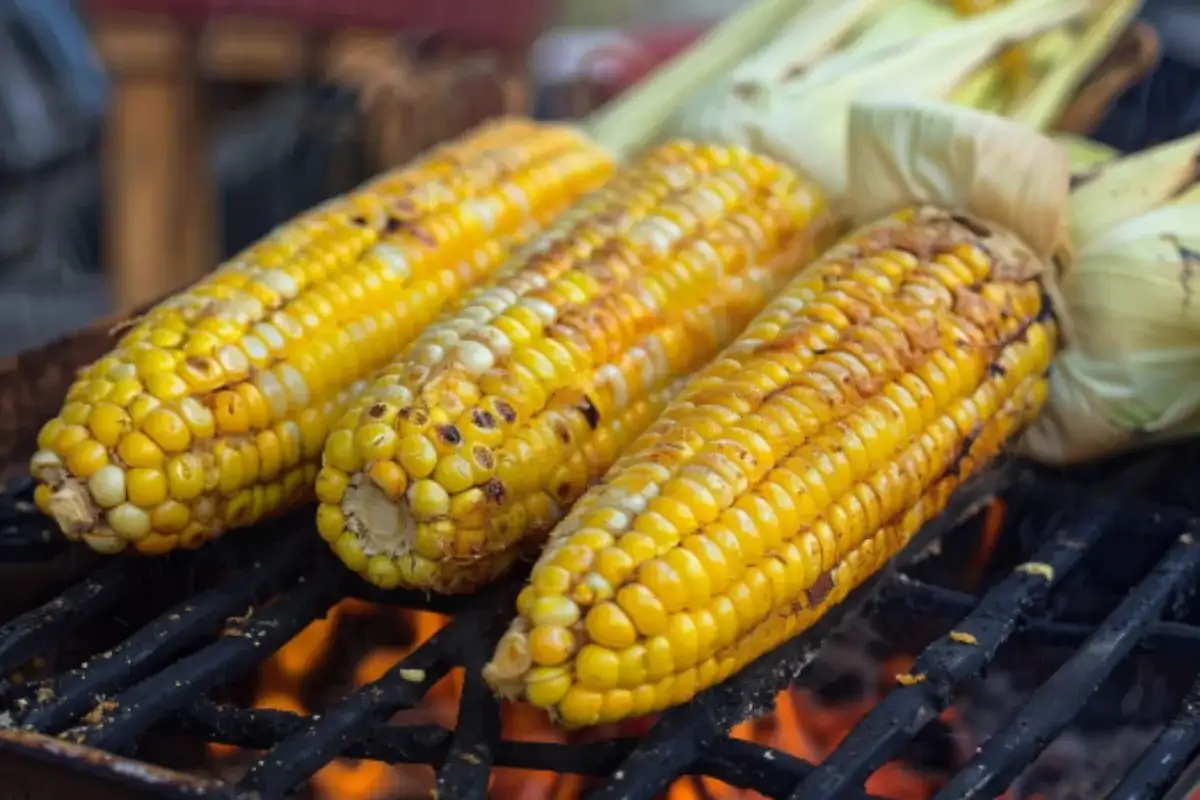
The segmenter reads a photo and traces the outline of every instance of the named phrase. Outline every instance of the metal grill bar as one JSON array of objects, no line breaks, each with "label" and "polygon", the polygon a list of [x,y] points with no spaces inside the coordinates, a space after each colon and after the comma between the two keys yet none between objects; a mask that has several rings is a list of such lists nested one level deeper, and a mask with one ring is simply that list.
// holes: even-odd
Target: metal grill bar
[{"label": "metal grill bar", "polygon": [[465,659],[466,674],[458,718],[449,752],[437,774],[436,787],[438,797],[485,797],[495,754],[495,744],[501,738],[499,702],[482,678],[482,670],[487,661],[487,656],[477,650]]},{"label": "metal grill bar", "polygon": [[85,667],[22,688],[18,702],[23,701],[27,709],[20,719],[21,723],[39,731],[58,732],[91,708],[96,698],[162,668],[186,649],[214,632],[220,624],[276,590],[285,578],[293,576],[313,551],[311,544],[302,537],[291,537],[270,550],[261,561],[248,559],[250,566],[234,581],[220,584],[174,607],[116,647],[90,659]]},{"label": "metal grill bar", "polygon": [[1198,678],[1185,698],[1181,712],[1159,735],[1151,745],[1140,757],[1127,774],[1108,796],[1106,800],[1151,800],[1171,787],[1180,776],[1193,758],[1200,754],[1200,678]]},{"label": "metal grill bar", "polygon": [[186,706],[192,697],[207,692],[256,666],[334,604],[338,598],[336,576],[330,572],[320,572],[315,580],[304,581],[261,614],[254,616],[239,628],[227,628],[213,644],[183,659],[114,698],[98,722],[69,731],[70,738],[78,743],[114,752],[122,752],[155,723]]},{"label": "metal grill bar", "polygon": [[52,528],[52,523],[36,514],[36,509],[28,499],[32,492],[33,481],[28,476],[0,488],[0,564],[14,564],[34,560],[43,560],[66,549],[67,541]]},{"label": "metal grill bar", "polygon": [[[282,794],[306,780],[327,763],[340,755],[363,733],[401,710],[414,707],[432,686],[454,667],[460,664],[464,655],[477,651],[481,653],[479,667],[490,653],[481,644],[495,641],[515,598],[514,586],[509,584],[501,591],[486,592],[478,610],[461,614],[378,680],[353,692],[317,718],[312,718],[297,731],[280,742],[252,768],[241,783],[241,789],[270,796]],[[471,723],[478,725],[482,716],[472,716]],[[456,740],[451,747],[461,746],[461,740]]]},{"label": "metal grill bar", "polygon": [[1001,792],[1081,710],[1088,698],[1130,652],[1154,619],[1158,618],[1179,592],[1200,577],[1200,542],[1189,532],[1181,536],[1179,541],[1075,655],[1035,692],[1023,709],[1001,730],[991,737],[965,767],[935,796],[934,800],[964,800],[975,797],[992,797]]},{"label": "metal grill bar", "polygon": [[[737,788],[754,790],[768,797],[784,797],[794,785],[811,773],[814,767],[806,761],[774,749],[735,739],[724,739],[713,753],[702,756],[693,766],[695,773],[713,777]],[[856,789],[845,796],[847,800],[883,800]]]},{"label": "metal grill bar", "polygon": [[[935,642],[919,655],[910,673],[924,677],[919,684],[898,687],[880,701],[848,735],[834,753],[810,775],[787,793],[794,798],[840,798],[852,787],[861,786],[876,769],[898,755],[916,732],[930,723],[953,702],[954,689],[965,680],[981,672],[1000,648],[1018,629],[1026,612],[1043,604],[1048,593],[1081,560],[1086,549],[1098,541],[1115,512],[1115,505],[1108,504],[1084,514],[1077,524],[1064,526],[1058,536],[1039,550],[1032,560],[1050,566],[1050,578],[1032,571],[1017,571],[991,589],[980,601],[967,604],[975,609],[953,628],[964,636],[962,642],[946,639]],[[904,594],[905,586],[924,596],[928,587],[900,574],[891,595]]]},{"label": "metal grill bar", "polygon": [[[972,613],[980,601],[973,595],[928,584],[900,574],[895,582],[881,589],[880,605],[885,607],[892,603],[902,604],[906,610],[948,620],[959,619]],[[1145,635],[1137,644],[1137,651],[1156,653],[1173,658],[1188,659],[1200,659],[1200,628],[1177,622],[1157,622],[1152,624]],[[1051,645],[1061,647],[1080,647],[1094,631],[1094,626],[1083,623],[1064,622],[1040,617],[1028,618],[1016,633],[1024,643],[1032,645]]]},{"label": "metal grill bar", "polygon": [[[0,674],[8,674],[44,650],[69,630],[98,616],[130,592],[135,584],[132,561],[114,560],[103,565],[96,573],[72,587],[58,597],[0,627]],[[0,685],[0,698],[4,690]]]}]

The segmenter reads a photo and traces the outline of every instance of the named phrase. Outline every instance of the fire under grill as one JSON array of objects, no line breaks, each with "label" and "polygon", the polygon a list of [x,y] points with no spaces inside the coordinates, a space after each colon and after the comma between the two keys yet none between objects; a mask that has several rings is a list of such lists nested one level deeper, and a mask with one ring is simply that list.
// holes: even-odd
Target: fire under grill
[{"label": "fire under grill", "polygon": [[[433,766],[438,798],[485,798],[495,767],[595,776],[588,796],[600,800],[659,797],[676,781],[704,776],[770,797],[869,800],[867,778],[898,756],[961,697],[964,685],[999,665],[1003,652],[1026,648],[1063,654],[942,782],[936,800],[1000,797],[1063,732],[1079,721],[1104,684],[1133,658],[1156,657],[1181,684],[1145,745],[1102,796],[1114,800],[1185,799],[1192,788],[1183,777],[1200,752],[1200,621],[1194,600],[1200,577],[1194,478],[1200,475],[1200,455],[1176,449],[1070,475],[1007,463],[962,488],[948,512],[924,530],[894,564],[811,629],[686,705],[666,712],[642,735],[571,744],[511,740],[501,736],[501,707],[479,675],[507,621],[520,575],[473,597],[441,598],[370,588],[333,561],[302,514],[170,559],[107,559],[56,597],[0,626],[0,797],[63,797],[84,790],[103,797],[282,797],[339,757]],[[271,655],[345,597],[453,615],[451,621],[385,673],[310,715],[245,706],[224,696],[223,687],[256,671]],[[747,718],[770,714],[774,697],[821,664],[823,643],[847,620],[915,620],[936,630],[909,669],[818,765],[772,747],[729,736],[730,729]],[[233,784],[151,764],[155,745],[174,736],[262,753],[242,778]],[[977,593],[931,577],[955,542],[978,534],[993,497],[1004,498],[1000,541],[1018,554],[993,553]],[[59,548],[27,501],[28,486],[13,486],[0,501],[0,564],[22,561],[31,569]],[[395,723],[396,713],[416,706],[435,684],[457,667],[465,668],[456,724]],[[65,654],[122,608],[143,615],[81,655]],[[156,585],[176,592],[174,606],[138,604]]]}]

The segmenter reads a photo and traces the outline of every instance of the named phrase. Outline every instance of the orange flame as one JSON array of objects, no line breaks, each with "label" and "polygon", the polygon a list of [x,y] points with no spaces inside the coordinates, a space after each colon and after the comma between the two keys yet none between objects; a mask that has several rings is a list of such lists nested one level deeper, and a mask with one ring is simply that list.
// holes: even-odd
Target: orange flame
[{"label": "orange flame", "polygon": [[[320,666],[346,652],[340,637],[350,620],[368,620],[389,634],[389,644],[369,649],[354,662],[341,665],[341,669],[352,668],[354,687],[375,681],[444,626],[447,619],[434,613],[393,609],[348,599],[333,609],[326,619],[313,622],[263,665],[259,674],[254,706],[307,713],[305,682]],[[879,699],[869,694],[862,699],[830,706],[806,691],[789,689],[777,696],[774,714],[738,724],[730,735],[776,749],[812,763],[821,763]],[[395,766],[341,758],[314,775],[312,786],[316,800],[380,800],[429,794],[434,786],[433,771],[426,766]],[[565,732],[553,726],[543,712],[526,705],[506,703],[502,706],[502,734],[506,739],[579,744],[615,736],[642,736],[653,720],[638,720],[581,732]],[[515,800],[572,800],[596,784],[595,778],[497,767],[491,778],[490,795]],[[897,761],[876,770],[865,786],[867,793],[893,800],[926,800],[939,789],[938,779]],[[399,714],[397,722],[429,722],[453,728],[462,689],[462,671],[457,669],[433,687],[418,708]],[[666,800],[748,800],[761,796],[709,778],[690,778],[677,781],[666,794]],[[996,546],[1004,516],[1005,507],[999,499],[989,506],[971,571],[978,581]],[[895,675],[909,672],[913,657],[898,655],[879,664],[879,684],[891,685]],[[211,744],[210,751],[216,758],[228,758],[237,749]],[[959,724],[955,710],[947,710],[940,718],[954,729]],[[1005,793],[1001,800],[1017,800],[1015,795]],[[391,636],[393,626],[400,628],[401,636]]]},{"label": "orange flame", "polygon": [[[305,713],[313,711],[303,701],[305,680],[328,658],[342,652],[338,638],[344,622],[354,617],[397,618],[408,632],[408,644],[371,648],[353,664],[353,684],[357,687],[378,679],[444,625],[447,619],[435,614],[369,606],[349,600],[334,608],[326,619],[313,622],[261,667],[253,706]],[[825,758],[873,705],[875,698],[826,707],[806,691],[788,689],[777,696],[774,714],[738,724],[730,733],[733,737],[762,744],[816,764]],[[339,759],[319,771],[310,782],[316,800],[383,800],[427,794],[434,788],[433,770],[423,766],[392,766],[377,762]],[[577,743],[617,736],[644,735],[652,720],[639,720],[590,731],[565,732],[553,726],[543,712],[527,705],[506,703],[502,707],[502,734],[507,739],[544,742]],[[581,776],[496,768],[491,780],[490,795],[515,800],[569,800],[580,797],[596,780]],[[935,781],[896,761],[878,770],[865,785],[869,793],[893,800],[926,800],[938,789]],[[433,723],[453,727],[463,680],[458,669],[434,686],[418,708],[400,714],[399,721]],[[666,800],[748,800],[762,796],[752,791],[737,789],[711,778],[694,778],[677,781],[666,794]],[[881,676],[907,672],[912,658],[887,659],[880,666]],[[217,758],[228,758],[238,749],[210,744],[210,753]]]}]

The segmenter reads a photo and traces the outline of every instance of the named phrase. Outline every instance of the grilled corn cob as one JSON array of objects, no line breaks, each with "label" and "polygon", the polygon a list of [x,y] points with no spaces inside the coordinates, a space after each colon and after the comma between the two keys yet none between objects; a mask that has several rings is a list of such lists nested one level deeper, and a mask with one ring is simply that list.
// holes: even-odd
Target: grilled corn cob
[{"label": "grilled corn cob", "polygon": [[704,364],[750,320],[812,251],[823,230],[824,202],[820,193],[781,164],[741,149],[676,142],[662,146],[563,219],[544,240],[525,250],[506,279],[468,298],[461,310],[432,324],[403,356],[390,365],[330,432],[317,482],[319,532],[346,564],[377,585],[417,587],[449,592],[473,589],[509,566],[523,544],[546,532],[662,408],[676,380]]},{"label": "grilled corn cob", "polygon": [[[1008,230],[981,218],[972,209],[1004,210],[1038,176],[1016,164],[1014,152],[978,154],[965,141],[932,140],[937,118],[875,136],[874,153],[900,142],[919,169],[866,163],[881,204],[903,196],[887,183],[900,174],[916,186],[954,185],[929,171],[941,153],[952,153],[957,164],[1004,163],[1013,173],[1007,190],[969,167],[969,178],[985,184],[961,213],[921,204],[893,213],[853,234],[802,272],[719,358],[694,376],[667,409],[557,526],[517,601],[518,616],[500,642],[484,676],[500,693],[528,699],[571,727],[613,721],[682,703],[809,625],[882,565],[1032,417],[1044,399],[1057,330],[1040,279],[1045,258]],[[1067,169],[1050,143],[1040,140],[1066,198]],[[1011,126],[991,136],[1018,135]]]},{"label": "grilled corn cob", "polygon": [[579,196],[600,184],[611,172],[611,159],[573,130],[518,120],[496,122],[287,224],[190,289],[163,302],[134,323],[111,353],[80,372],[59,414],[42,428],[32,463],[38,508],[55,518],[66,535],[106,554],[133,548],[148,555],[197,546],[231,528],[247,525],[310,496],[328,424],[339,416],[359,382],[387,361],[455,296],[497,271],[510,241],[522,240]]}]

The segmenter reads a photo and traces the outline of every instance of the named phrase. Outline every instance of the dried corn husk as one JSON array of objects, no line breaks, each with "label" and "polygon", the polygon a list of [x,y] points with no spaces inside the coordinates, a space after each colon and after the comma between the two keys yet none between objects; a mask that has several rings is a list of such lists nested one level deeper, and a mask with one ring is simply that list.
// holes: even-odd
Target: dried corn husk
[{"label": "dried corn husk", "polygon": [[1061,286],[1071,325],[1052,371],[1051,390],[1044,413],[1020,443],[1023,453],[1048,463],[1067,464],[1191,435],[1200,431],[1200,305],[1193,276],[1200,264],[1200,194],[1195,186],[1200,134],[1111,163],[1082,186],[1072,198],[1071,232],[1077,251]]},{"label": "dried corn husk", "polygon": [[[898,100],[874,100],[854,104],[849,113],[847,207],[856,223],[866,223],[901,209],[923,204],[968,213],[1015,234],[1044,260],[1066,253],[1069,187],[1069,165],[1065,152],[1050,139],[1021,124],[990,114],[928,101]],[[1044,264],[1029,267],[1037,272],[1024,277],[1053,276]]]}]

